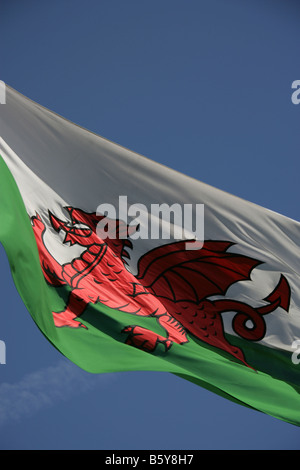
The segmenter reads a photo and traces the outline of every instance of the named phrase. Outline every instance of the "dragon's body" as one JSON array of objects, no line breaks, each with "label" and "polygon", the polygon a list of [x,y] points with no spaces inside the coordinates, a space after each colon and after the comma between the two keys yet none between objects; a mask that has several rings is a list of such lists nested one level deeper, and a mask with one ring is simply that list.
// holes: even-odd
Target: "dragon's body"
[{"label": "dragon's body", "polygon": [[[164,344],[167,351],[175,343],[181,344],[188,343],[188,333],[210,345],[225,351],[246,364],[242,350],[230,344],[225,336],[222,315],[226,311],[236,312],[232,326],[236,333],[245,339],[258,341],[263,338],[265,331],[264,315],[269,313],[279,306],[287,310],[289,306],[289,287],[286,279],[282,276],[276,288],[266,299],[267,305],[256,309],[242,302],[226,299],[212,300],[207,297],[225,294],[230,285],[239,281],[249,279],[250,273],[260,262],[248,257],[228,252],[232,243],[221,241],[206,241],[201,250],[185,250],[185,242],[171,243],[152,250],[141,257],[138,263],[138,273],[135,277],[126,267],[127,248],[132,248],[129,238],[129,227],[117,220],[117,237],[113,239],[108,238],[104,241],[97,234],[97,225],[103,216],[68,207],[71,224],[62,221],[50,213],[50,221],[56,231],[65,230],[65,243],[78,244],[85,249],[80,256],[72,261],[61,265],[46,248],[43,237],[46,227],[38,215],[32,218],[33,228],[37,243],[42,267],[46,280],[53,286],[67,285],[72,289],[65,311],[53,312],[54,322],[57,327],[86,327],[78,320],[90,303],[101,303],[113,309],[139,316],[154,317],[166,331],[165,336],[136,325],[129,325],[123,330],[127,335],[127,343],[148,351],[154,351],[158,343]],[[252,326],[247,325],[247,320],[251,320]]]}]

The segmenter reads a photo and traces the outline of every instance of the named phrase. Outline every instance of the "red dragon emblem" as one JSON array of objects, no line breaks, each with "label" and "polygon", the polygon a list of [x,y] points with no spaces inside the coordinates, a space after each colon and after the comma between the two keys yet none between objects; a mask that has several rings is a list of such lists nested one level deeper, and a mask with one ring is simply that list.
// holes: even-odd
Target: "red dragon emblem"
[{"label": "red dragon emblem", "polygon": [[65,231],[64,243],[78,244],[85,249],[79,257],[62,265],[53,257],[44,244],[45,225],[38,214],[32,218],[32,224],[39,252],[40,260],[44,275],[48,283],[53,286],[67,285],[72,289],[65,310],[60,312],[53,312],[54,323],[58,327],[87,328],[79,319],[89,304],[99,302],[113,309],[139,316],[154,317],[166,332],[165,336],[136,325],[129,325],[122,330],[126,335],[126,343],[150,352],[154,351],[158,344],[162,343],[167,351],[171,348],[173,343],[182,344],[187,343],[190,335],[229,354],[249,367],[241,349],[229,343],[225,336],[222,314],[229,312],[235,312],[231,325],[237,335],[249,341],[259,341],[264,337],[266,330],[264,316],[281,307],[288,312],[290,300],[290,290],[288,282],[283,275],[272,293],[265,298],[266,305],[256,308],[240,301],[227,299],[208,299],[214,296],[224,296],[229,287],[236,282],[250,279],[251,271],[262,262],[246,256],[226,251],[234,244],[227,241],[205,241],[201,250],[185,250],[185,241],[175,242],[155,248],[142,256],[138,262],[138,272],[135,277],[126,267],[129,256],[126,250],[132,247],[129,230],[132,229],[117,219],[117,238],[101,240],[96,233],[97,224],[105,217],[70,207],[66,207],[70,221],[62,221],[49,212],[49,219],[55,231]]}]

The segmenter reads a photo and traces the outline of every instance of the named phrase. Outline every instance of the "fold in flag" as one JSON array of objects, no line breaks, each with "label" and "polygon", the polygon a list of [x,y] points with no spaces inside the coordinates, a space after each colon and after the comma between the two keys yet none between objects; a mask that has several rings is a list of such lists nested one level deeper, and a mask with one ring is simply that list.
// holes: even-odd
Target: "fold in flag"
[{"label": "fold in flag", "polygon": [[[41,331],[60,352],[80,367],[92,373],[140,370],[162,371],[173,373],[235,402],[296,425],[300,425],[300,367],[297,350],[300,344],[300,223],[204,184],[150,160],[77,126],[7,87],[5,104],[0,106],[0,153],[1,179],[0,212],[1,216],[0,239],[7,253],[16,287],[32,317]],[[179,209],[186,209],[185,222],[195,221],[200,205],[204,208],[204,237],[200,242],[191,226],[180,239]],[[170,227],[170,237],[162,236],[163,230]]]}]

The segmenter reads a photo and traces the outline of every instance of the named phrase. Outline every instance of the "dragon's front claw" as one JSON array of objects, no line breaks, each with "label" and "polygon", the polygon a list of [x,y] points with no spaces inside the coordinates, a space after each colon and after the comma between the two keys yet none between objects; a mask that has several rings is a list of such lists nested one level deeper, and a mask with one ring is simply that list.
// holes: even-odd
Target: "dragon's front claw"
[{"label": "dragon's front claw", "polygon": [[87,329],[87,327],[79,321],[75,318],[78,318],[73,314],[72,316],[65,311],[63,312],[53,312],[53,317],[55,326],[58,327],[65,327],[65,326],[73,328],[79,328],[81,327]]}]

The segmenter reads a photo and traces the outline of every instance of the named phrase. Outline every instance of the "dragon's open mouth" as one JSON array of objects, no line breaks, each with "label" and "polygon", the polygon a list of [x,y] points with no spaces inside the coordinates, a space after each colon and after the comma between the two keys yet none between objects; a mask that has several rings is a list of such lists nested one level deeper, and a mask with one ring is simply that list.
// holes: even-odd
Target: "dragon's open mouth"
[{"label": "dragon's open mouth", "polygon": [[92,229],[86,225],[80,222],[74,221],[74,223],[65,222],[60,219],[50,212],[49,211],[50,220],[53,227],[56,232],[63,230],[65,233],[65,237],[63,241],[64,244],[71,244],[71,245],[76,243],[76,238],[81,237],[87,239],[92,233]]}]

